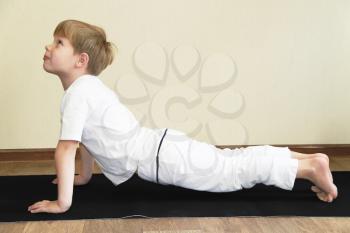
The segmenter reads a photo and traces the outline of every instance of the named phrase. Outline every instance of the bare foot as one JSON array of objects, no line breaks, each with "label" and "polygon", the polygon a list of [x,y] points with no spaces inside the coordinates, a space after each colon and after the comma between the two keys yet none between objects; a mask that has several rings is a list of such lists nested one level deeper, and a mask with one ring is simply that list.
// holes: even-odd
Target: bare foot
[{"label": "bare foot", "polygon": [[315,184],[311,189],[315,192],[317,196],[320,200],[328,202],[331,202],[338,196],[337,187],[334,185],[331,173],[329,167],[329,163],[327,159],[323,157],[319,156],[321,157],[315,157],[310,160],[310,164],[312,168],[309,172],[307,176],[308,176],[309,180]]},{"label": "bare foot", "polygon": [[[306,154],[301,153],[293,151],[292,152],[292,157],[299,160],[310,160],[311,158],[320,157],[325,159],[327,164],[326,166],[329,167],[329,159],[328,155],[327,155],[323,153]],[[328,169],[328,174],[332,182],[333,182],[333,178],[330,169]]]},{"label": "bare foot", "polygon": [[[314,155],[319,156],[325,158],[327,162],[327,167],[329,167],[329,157],[325,154],[321,153],[317,153]],[[329,168],[328,170],[328,174],[330,178],[332,183],[333,183],[333,179],[332,174]]]}]

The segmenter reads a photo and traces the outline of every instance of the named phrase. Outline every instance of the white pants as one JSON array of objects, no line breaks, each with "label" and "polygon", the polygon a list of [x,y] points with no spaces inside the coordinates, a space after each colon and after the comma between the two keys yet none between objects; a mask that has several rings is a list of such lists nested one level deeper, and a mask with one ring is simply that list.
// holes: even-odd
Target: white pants
[{"label": "white pants", "polygon": [[[275,147],[267,145],[233,149],[228,148],[220,149],[210,144],[192,139],[182,132],[169,128],[162,142],[159,152],[159,171],[158,175],[160,184],[169,185],[173,185],[196,190],[214,192],[227,192],[239,190],[243,188],[250,188],[259,183],[276,186],[283,189],[290,190],[293,188],[298,166],[298,160],[291,157],[291,151],[286,147]],[[149,158],[139,162],[137,173],[140,178],[150,181],[156,182],[157,165],[156,158],[157,151],[154,151],[154,156],[149,156]]]}]

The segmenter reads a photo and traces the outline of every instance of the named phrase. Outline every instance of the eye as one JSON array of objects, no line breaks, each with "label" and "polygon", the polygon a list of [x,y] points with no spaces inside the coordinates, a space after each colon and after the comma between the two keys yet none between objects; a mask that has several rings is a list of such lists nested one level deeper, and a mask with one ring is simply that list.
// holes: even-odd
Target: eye
[{"label": "eye", "polygon": [[63,45],[63,41],[61,39],[57,39],[55,43],[56,43],[56,46]]}]

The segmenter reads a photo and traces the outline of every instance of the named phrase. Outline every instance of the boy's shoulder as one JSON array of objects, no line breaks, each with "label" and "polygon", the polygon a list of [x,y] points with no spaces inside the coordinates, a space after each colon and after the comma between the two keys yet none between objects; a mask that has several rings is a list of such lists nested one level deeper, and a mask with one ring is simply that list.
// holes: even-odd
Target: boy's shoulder
[{"label": "boy's shoulder", "polygon": [[101,84],[99,79],[93,76],[86,76],[82,78],[79,78],[73,82],[69,88],[67,90],[65,94],[69,95],[73,95],[78,94],[80,95],[93,92],[97,90]]},{"label": "boy's shoulder", "polygon": [[80,81],[71,86],[65,93],[63,97],[62,102],[76,101],[81,100],[79,101],[98,102],[106,102],[115,101],[115,100],[119,101],[119,98],[115,92],[104,84],[99,78],[93,76],[92,78],[86,78],[79,80],[75,81]]}]

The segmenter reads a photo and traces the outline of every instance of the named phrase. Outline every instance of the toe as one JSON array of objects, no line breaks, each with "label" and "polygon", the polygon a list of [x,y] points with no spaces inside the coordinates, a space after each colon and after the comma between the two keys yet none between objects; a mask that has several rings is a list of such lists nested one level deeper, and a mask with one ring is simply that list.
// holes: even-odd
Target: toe
[{"label": "toe", "polygon": [[321,190],[316,186],[311,186],[311,190],[316,193],[322,192],[322,190]]}]

